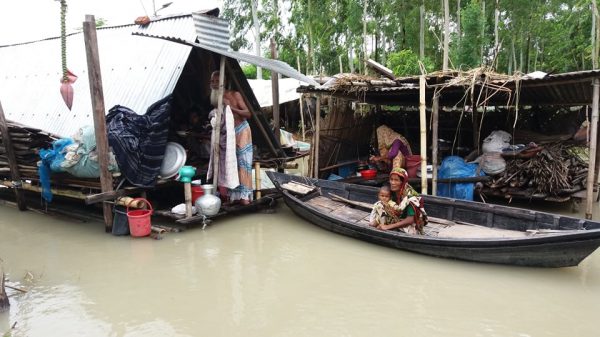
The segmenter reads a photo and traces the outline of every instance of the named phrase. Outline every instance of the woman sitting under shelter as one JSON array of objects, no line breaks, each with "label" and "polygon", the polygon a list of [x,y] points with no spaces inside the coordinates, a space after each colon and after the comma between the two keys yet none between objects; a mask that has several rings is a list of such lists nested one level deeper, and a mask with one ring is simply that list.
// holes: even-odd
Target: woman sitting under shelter
[{"label": "woman sitting under shelter", "polygon": [[405,158],[410,155],[413,155],[409,144],[405,137],[385,125],[381,125],[376,129],[376,133],[379,153],[379,156],[371,156],[370,161],[378,166],[381,171],[389,171],[389,167],[403,167],[405,164]]}]

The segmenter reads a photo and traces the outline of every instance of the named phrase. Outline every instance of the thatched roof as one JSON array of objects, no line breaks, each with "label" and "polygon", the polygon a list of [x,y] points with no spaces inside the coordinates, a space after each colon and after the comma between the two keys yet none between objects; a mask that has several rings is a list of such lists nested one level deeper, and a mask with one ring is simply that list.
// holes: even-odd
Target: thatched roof
[{"label": "thatched roof", "polygon": [[[483,67],[462,72],[456,71],[438,72],[426,75],[426,100],[430,103],[435,92],[439,93],[441,106],[483,105],[494,106],[533,105],[558,105],[563,106],[586,105],[592,103],[592,81],[600,77],[600,70],[594,70],[556,74],[548,74],[540,73],[507,75],[494,73]],[[297,92],[329,94],[338,97],[374,104],[390,105],[419,106],[419,76],[394,79],[395,80],[350,74],[340,74],[321,86],[300,86]]]}]

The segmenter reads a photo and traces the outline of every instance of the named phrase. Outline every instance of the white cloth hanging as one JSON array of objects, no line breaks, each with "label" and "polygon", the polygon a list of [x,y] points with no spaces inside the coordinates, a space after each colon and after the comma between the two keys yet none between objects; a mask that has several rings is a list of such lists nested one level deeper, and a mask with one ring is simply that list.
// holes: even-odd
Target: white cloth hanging
[{"label": "white cloth hanging", "polygon": [[[235,129],[233,113],[230,107],[226,106],[224,110],[225,119],[225,124],[221,126],[221,130],[218,143],[221,149],[220,156],[218,182],[218,186],[224,186],[230,189],[234,189],[240,184],[239,181],[238,170],[237,166]],[[213,174],[213,151],[211,150],[207,179],[211,178]],[[215,128],[216,113],[217,109],[213,109],[209,115],[212,116],[210,120],[211,125]],[[211,140],[211,144],[216,143],[212,138],[216,135],[212,132]],[[225,134],[223,134],[223,126],[225,129]]]}]

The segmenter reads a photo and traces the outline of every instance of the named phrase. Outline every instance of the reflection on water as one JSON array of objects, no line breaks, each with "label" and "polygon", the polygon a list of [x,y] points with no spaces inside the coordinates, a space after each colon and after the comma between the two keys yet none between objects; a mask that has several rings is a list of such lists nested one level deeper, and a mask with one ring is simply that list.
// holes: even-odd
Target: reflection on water
[{"label": "reflection on water", "polygon": [[[158,241],[147,238],[114,237],[104,233],[102,224],[68,221],[0,207],[0,254],[11,282],[30,289],[27,294],[13,294],[10,313],[0,314],[0,336],[17,321],[13,336],[365,336],[384,335],[429,336],[591,336],[598,332],[595,321],[600,305],[600,251],[596,252],[577,268],[543,269],[501,266],[446,260],[381,247],[330,233],[294,216],[287,208],[281,207],[276,214],[258,214],[220,220],[204,231],[196,229],[170,234]],[[27,272],[33,274],[33,281],[24,279]]]}]

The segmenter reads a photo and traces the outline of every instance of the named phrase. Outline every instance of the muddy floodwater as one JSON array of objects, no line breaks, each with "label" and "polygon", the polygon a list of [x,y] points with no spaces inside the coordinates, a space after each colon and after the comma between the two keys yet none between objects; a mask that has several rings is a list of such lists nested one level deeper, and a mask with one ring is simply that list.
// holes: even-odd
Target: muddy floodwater
[{"label": "muddy floodwater", "polygon": [[9,331],[13,336],[372,336],[600,336],[600,250],[574,268],[550,269],[502,266],[446,260],[377,246],[327,232],[297,217],[283,205],[276,214],[255,214],[218,220],[205,230],[193,228],[181,233],[169,233],[161,240],[146,238],[116,237],[104,233],[103,224],[51,217],[0,206],[0,256],[11,285],[27,289],[27,294],[8,289],[12,305],[9,312],[0,314],[0,337]]}]

